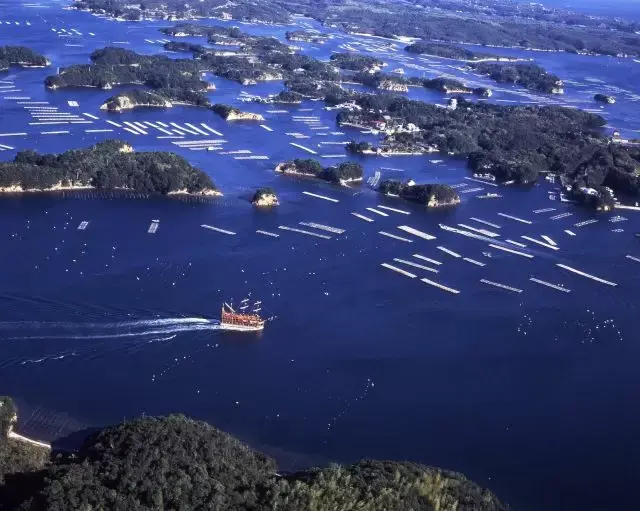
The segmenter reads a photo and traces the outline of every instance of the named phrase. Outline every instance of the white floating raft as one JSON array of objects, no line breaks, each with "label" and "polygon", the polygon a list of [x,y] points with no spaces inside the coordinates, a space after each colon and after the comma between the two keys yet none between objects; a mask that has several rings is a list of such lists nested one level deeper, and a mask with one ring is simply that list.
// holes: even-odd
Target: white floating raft
[{"label": "white floating raft", "polygon": [[401,274],[410,278],[415,278],[418,276],[414,274],[397,267],[387,263],[381,263],[381,266]]},{"label": "white floating raft", "polygon": [[301,149],[311,154],[315,154],[314,155],[318,154],[317,152],[309,148],[296,143],[292,143],[291,141],[290,145]]},{"label": "white floating raft", "polygon": [[450,255],[456,258],[460,258],[463,257],[459,254],[447,248],[442,246],[438,246],[437,249],[441,250],[441,251]]},{"label": "white floating raft", "polygon": [[526,224],[532,224],[533,222],[528,220],[517,217],[510,215],[502,213],[497,213],[498,215],[503,217],[506,218]]},{"label": "white floating raft", "polygon": [[559,291],[567,293],[571,292],[571,290],[561,285],[551,283],[532,277],[528,280]]},{"label": "white floating raft", "polygon": [[236,233],[232,231],[227,230],[212,226],[205,224],[201,224],[201,227],[218,232],[225,234],[232,235],[236,235]]},{"label": "white floating raft", "polygon": [[398,229],[426,240],[432,240],[436,239],[436,237],[427,233],[418,230],[409,226],[405,225],[400,225],[402,226],[398,226]]},{"label": "white floating raft", "polygon": [[401,241],[409,243],[413,243],[413,240],[392,234],[385,231],[379,231],[379,234],[391,238]]},{"label": "white floating raft", "polygon": [[414,262],[403,259],[398,258],[394,258],[393,261],[417,268],[434,273],[439,273],[439,270],[422,265]]},{"label": "white floating raft", "polygon": [[422,282],[453,294],[458,294],[461,292],[460,291],[452,288],[431,280],[424,278],[420,279]]},{"label": "white floating raft", "polygon": [[279,234],[270,232],[268,231],[260,230],[256,230],[256,233],[261,234],[267,236],[276,238],[280,236]]},{"label": "white floating raft", "polygon": [[480,282],[502,289],[517,293],[522,293],[523,291],[524,290],[520,289],[500,283],[492,281],[485,279],[481,279]]},{"label": "white floating raft", "polygon": [[299,222],[300,225],[317,229],[336,234],[343,234],[345,231],[345,229],[338,228],[326,225],[313,222]]},{"label": "white floating raft", "polygon": [[428,262],[435,265],[442,265],[442,262],[438,261],[422,255],[420,254],[413,254],[412,257]]},{"label": "white floating raft", "polygon": [[476,222],[484,224],[494,228],[499,229],[501,228],[501,226],[491,222],[481,219],[475,217],[471,217],[470,220],[476,221]]},{"label": "white floating raft", "polygon": [[374,220],[361,214],[354,212],[353,212],[350,214],[362,220],[369,222],[374,222]]},{"label": "white floating raft", "polygon": [[522,238],[533,243],[535,243],[543,247],[551,249],[556,251],[559,250],[559,247],[544,242],[528,236],[522,234],[521,238]]},{"label": "white floating raft", "polygon": [[483,267],[487,265],[486,264],[481,262],[467,257],[464,257],[461,259],[477,266]]},{"label": "white floating raft", "polygon": [[409,215],[410,215],[410,212],[403,210],[381,205],[376,206],[380,209],[383,209],[389,211],[395,212],[400,214]]},{"label": "white floating raft", "polygon": [[388,217],[389,215],[377,209],[371,207],[367,207],[366,210],[374,213],[381,216]]},{"label": "white floating raft", "polygon": [[533,259],[533,255],[522,252],[502,246],[494,244],[489,244],[490,247],[493,248],[510,253],[524,257],[531,259]]},{"label": "white floating raft", "polygon": [[278,229],[294,232],[311,236],[329,240],[331,239],[331,236],[329,236],[322,234],[309,231],[292,227],[284,226],[279,226]]},{"label": "white floating raft", "polygon": [[322,195],[321,195],[306,191],[301,192],[305,195],[317,198],[336,203],[340,202],[338,201],[340,200],[336,199]]},{"label": "white floating raft", "polygon": [[618,284],[595,276],[563,264],[556,264],[556,266],[567,270],[574,273],[604,284],[615,287]]}]

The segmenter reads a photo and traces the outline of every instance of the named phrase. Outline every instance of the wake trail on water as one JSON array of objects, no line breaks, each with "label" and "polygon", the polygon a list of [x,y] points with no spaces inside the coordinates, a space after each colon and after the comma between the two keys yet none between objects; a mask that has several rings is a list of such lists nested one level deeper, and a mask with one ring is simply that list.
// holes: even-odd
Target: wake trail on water
[{"label": "wake trail on water", "polygon": [[[83,323],[49,322],[6,322],[0,323],[0,335],[3,330],[13,330],[13,335],[4,337],[10,340],[58,339],[77,340],[136,338],[143,338],[148,341],[169,340],[182,333],[220,329],[219,320],[194,317],[186,318],[162,318],[147,320],[124,321],[113,323]],[[23,332],[27,335],[17,335],[16,330]],[[158,339],[145,339],[152,336],[158,337]],[[38,334],[38,330],[47,330]]]}]

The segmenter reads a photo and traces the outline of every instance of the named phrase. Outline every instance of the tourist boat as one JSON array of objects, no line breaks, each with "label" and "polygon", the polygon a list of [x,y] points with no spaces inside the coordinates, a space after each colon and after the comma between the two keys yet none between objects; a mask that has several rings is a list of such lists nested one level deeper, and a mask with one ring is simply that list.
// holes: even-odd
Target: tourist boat
[{"label": "tourist boat", "polygon": [[496,198],[500,198],[503,196],[497,193],[485,193],[487,194],[477,196],[477,198],[483,199]]},{"label": "tourist boat", "polygon": [[249,299],[244,299],[238,307],[238,311],[231,305],[225,302],[222,307],[220,329],[234,331],[263,331],[266,320],[262,319],[259,313],[261,310],[261,301],[256,301],[250,306]]}]

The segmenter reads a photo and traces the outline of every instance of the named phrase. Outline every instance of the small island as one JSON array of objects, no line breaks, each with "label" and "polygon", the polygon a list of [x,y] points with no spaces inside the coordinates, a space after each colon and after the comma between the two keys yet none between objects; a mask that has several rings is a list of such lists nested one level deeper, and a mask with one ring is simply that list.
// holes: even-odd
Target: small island
[{"label": "small island", "polygon": [[243,120],[258,121],[264,121],[264,117],[260,114],[253,113],[243,112],[236,108],[228,105],[220,104],[215,104],[211,106],[211,110],[215,113],[219,115],[227,121]]},{"label": "small island", "polygon": [[487,76],[498,83],[509,83],[521,86],[529,90],[553,94],[564,94],[564,84],[557,76],[546,72],[542,67],[531,63],[511,64],[484,62],[470,65],[473,70],[478,73]]},{"label": "small island", "polygon": [[275,460],[253,449],[232,436],[208,424],[179,415],[139,418],[89,433],[78,450],[70,453],[54,452],[11,437],[4,425],[15,423],[16,410],[10,398],[0,398],[3,429],[0,438],[0,489],[6,509],[57,510],[93,509],[128,509],[140,511],[156,511],[160,509],[216,509],[228,511],[274,511],[382,509],[389,511],[423,510],[458,511],[508,511],[507,507],[490,490],[482,488],[459,473],[409,462],[365,460],[352,465],[333,465],[323,468],[311,468],[288,473],[279,470]]},{"label": "small island", "polygon": [[12,65],[25,68],[40,68],[49,66],[50,62],[44,56],[37,53],[29,48],[21,46],[0,46],[0,72],[8,71]]},{"label": "small island", "polygon": [[389,196],[399,197],[405,200],[423,205],[429,208],[437,208],[445,206],[457,206],[460,202],[460,198],[456,190],[447,185],[435,184],[431,184],[417,185],[412,179],[405,182],[390,180],[386,180],[381,182],[378,188],[379,192]]},{"label": "small island", "polygon": [[328,35],[318,32],[306,30],[296,30],[294,31],[287,31],[285,34],[286,39],[290,41],[299,42],[303,42],[319,44],[323,44],[331,38]]},{"label": "small island", "polygon": [[365,72],[373,73],[379,71],[387,65],[380,59],[374,57],[361,55],[353,53],[345,53],[333,53],[330,57],[331,63],[341,69],[352,71]]},{"label": "small island", "polygon": [[165,152],[135,152],[129,144],[115,140],[109,140],[97,144],[87,149],[72,150],[59,154],[40,154],[34,151],[22,151],[17,154],[13,162],[0,162],[0,192],[13,193],[95,189],[100,190],[120,190],[140,192],[151,195],[164,195],[185,194],[205,196],[214,196],[221,195],[209,176],[202,171],[193,167],[183,158],[173,153]]},{"label": "small island", "polygon": [[441,43],[435,43],[424,41],[418,41],[404,48],[406,52],[420,55],[433,56],[470,62],[489,61],[512,62],[521,59],[501,56],[495,54],[476,52],[459,47],[454,45]]},{"label": "small island", "polygon": [[594,95],[594,99],[595,101],[604,103],[609,104],[615,104],[616,102],[616,97],[599,93]]},{"label": "small island", "polygon": [[272,188],[259,188],[255,193],[251,201],[254,206],[261,207],[271,207],[279,205],[279,201],[277,196],[275,192]]},{"label": "small island", "polygon": [[275,171],[287,175],[316,178],[343,185],[350,183],[363,181],[364,172],[362,166],[356,163],[348,162],[343,162],[336,166],[325,168],[316,160],[310,159],[297,159],[281,163],[276,166]]}]

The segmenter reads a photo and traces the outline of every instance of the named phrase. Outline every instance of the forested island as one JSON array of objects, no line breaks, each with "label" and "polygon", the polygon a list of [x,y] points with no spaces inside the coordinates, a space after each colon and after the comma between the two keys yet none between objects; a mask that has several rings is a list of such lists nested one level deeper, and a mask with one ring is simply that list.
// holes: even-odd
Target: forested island
[{"label": "forested island", "polygon": [[488,76],[493,80],[499,83],[509,83],[519,85],[527,89],[547,93],[560,94],[564,92],[563,87],[563,82],[555,75],[548,73],[540,66],[530,63],[507,64],[503,63],[484,62],[470,65],[475,72]]},{"label": "forested island", "polygon": [[434,56],[452,59],[470,61],[490,60],[501,61],[512,61],[518,59],[496,55],[496,54],[472,51],[455,45],[440,43],[434,43],[426,41],[418,41],[405,47],[405,51],[415,54],[421,55]]},{"label": "forested island", "polygon": [[253,196],[251,201],[253,205],[260,207],[270,207],[279,205],[279,201],[275,191],[271,188],[267,187],[257,189]]},{"label": "forested island", "polygon": [[[52,454],[41,448],[35,457],[28,444],[9,438],[3,431],[0,443],[0,504],[5,509],[29,511],[49,510],[108,509],[155,511],[162,509],[216,509],[228,511],[374,510],[397,511],[504,511],[508,509],[492,492],[479,486],[458,473],[408,462],[366,460],[352,465],[334,465],[281,474],[274,460],[210,425],[177,414],[162,418],[142,418],[109,427],[89,435],[77,452]],[[3,398],[6,409],[16,410],[9,398]]]},{"label": "forested island", "polygon": [[299,42],[306,42],[310,43],[323,44],[329,39],[328,35],[318,32],[306,30],[295,30],[293,31],[287,31],[285,34],[286,39],[290,41]]},{"label": "forested island", "polygon": [[378,192],[391,196],[396,196],[408,201],[414,202],[429,208],[434,208],[446,206],[454,206],[460,204],[460,198],[457,192],[451,187],[447,185],[437,184],[427,184],[419,185],[410,180],[403,182],[392,180],[385,180],[380,183],[378,187]]},{"label": "forested island", "polygon": [[325,168],[316,160],[310,159],[296,159],[294,160],[280,163],[276,166],[275,171],[283,174],[306,177],[311,177],[321,179],[335,183],[346,184],[352,182],[361,182],[364,174],[362,166],[356,163],[350,162],[343,162],[338,165]]},{"label": "forested island", "polygon": [[613,104],[617,101],[616,100],[614,96],[612,96],[599,93],[594,95],[594,100],[600,102],[609,104]]},{"label": "forested island", "polygon": [[304,15],[348,32],[362,33],[391,38],[407,36],[429,41],[476,44],[498,47],[514,47],[620,56],[640,56],[640,25],[637,21],[586,15],[557,8],[549,8],[538,3],[475,1],[465,0],[457,1],[425,0],[417,4],[396,3],[383,0],[331,0],[321,3],[310,0],[237,0],[233,2],[222,0],[202,0],[198,2],[185,2],[181,0],[146,0],[141,4],[123,0],[79,0],[72,4],[74,8],[126,20],[155,19],[194,19],[211,17],[265,23],[290,23],[292,15]]},{"label": "forested island", "polygon": [[338,67],[346,70],[362,72],[376,72],[386,65],[383,61],[375,57],[362,55],[354,53],[341,52],[339,53],[333,53],[330,57],[330,61]]},{"label": "forested island", "polygon": [[60,154],[40,154],[34,151],[20,151],[13,161],[0,163],[0,192],[18,193],[32,191],[50,191],[72,189],[124,190],[156,195],[187,194],[202,195],[221,195],[210,177],[202,171],[193,167],[183,158],[173,153],[163,152],[134,152],[131,146],[121,141],[109,140],[97,144],[87,149],[70,150]]},{"label": "forested island", "polygon": [[45,67],[50,65],[50,62],[44,56],[37,53],[29,48],[21,46],[0,46],[0,72],[8,71],[11,66],[30,67]]}]

